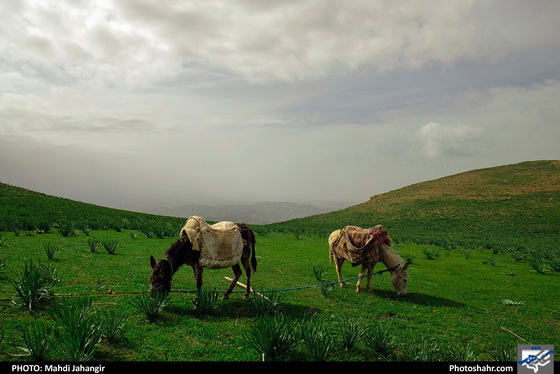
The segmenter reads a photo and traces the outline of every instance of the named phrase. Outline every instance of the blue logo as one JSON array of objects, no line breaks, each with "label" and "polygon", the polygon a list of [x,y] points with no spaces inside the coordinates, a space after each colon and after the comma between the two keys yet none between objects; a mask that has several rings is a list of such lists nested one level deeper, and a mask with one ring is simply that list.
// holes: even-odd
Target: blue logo
[{"label": "blue logo", "polygon": [[518,373],[523,374],[553,374],[554,370],[554,352],[553,345],[542,345],[538,346],[528,345],[518,345]]}]

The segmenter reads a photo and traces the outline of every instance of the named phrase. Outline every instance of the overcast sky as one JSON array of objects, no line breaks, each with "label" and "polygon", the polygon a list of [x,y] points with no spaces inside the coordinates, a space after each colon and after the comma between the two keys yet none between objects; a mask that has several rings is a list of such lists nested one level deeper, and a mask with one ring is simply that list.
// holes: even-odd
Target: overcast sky
[{"label": "overcast sky", "polygon": [[123,0],[2,0],[0,9],[0,181],[46,193],[113,207],[203,203],[324,200],[362,202],[375,195],[411,184],[469,170],[536,159],[560,159],[560,2],[556,0],[451,1],[405,0],[332,1],[306,0],[243,1]]}]

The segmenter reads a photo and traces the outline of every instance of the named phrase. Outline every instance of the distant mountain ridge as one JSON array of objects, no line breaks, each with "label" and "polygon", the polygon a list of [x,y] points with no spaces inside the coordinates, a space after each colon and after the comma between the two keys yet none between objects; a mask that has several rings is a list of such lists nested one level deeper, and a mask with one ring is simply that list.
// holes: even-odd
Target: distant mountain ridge
[{"label": "distant mountain ridge", "polygon": [[320,206],[309,204],[286,202],[261,202],[257,203],[215,206],[198,204],[192,204],[173,207],[140,207],[134,210],[147,213],[170,216],[183,217],[188,217],[194,215],[201,216],[210,221],[221,221],[226,220],[236,222],[241,222],[262,225],[329,212],[341,209],[347,207],[350,203],[326,203]]}]

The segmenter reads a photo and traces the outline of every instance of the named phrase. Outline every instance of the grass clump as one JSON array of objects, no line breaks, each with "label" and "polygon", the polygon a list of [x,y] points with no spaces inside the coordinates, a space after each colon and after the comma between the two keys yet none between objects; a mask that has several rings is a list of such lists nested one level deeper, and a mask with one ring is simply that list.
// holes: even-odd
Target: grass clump
[{"label": "grass clump", "polygon": [[244,334],[244,338],[251,348],[258,352],[263,361],[274,361],[284,357],[297,342],[297,335],[295,325],[281,314],[276,314],[272,316],[268,315],[263,315],[256,320],[248,332]]},{"label": "grass clump", "polygon": [[32,360],[37,361],[44,361],[55,345],[54,328],[50,325],[40,322],[34,322],[32,325],[22,328],[24,347],[17,347],[25,352],[23,355],[31,357]]},{"label": "grass clump", "polygon": [[31,312],[40,301],[51,296],[53,287],[58,281],[56,270],[41,264],[36,264],[31,260],[26,260],[24,264],[23,272],[17,281],[12,282],[17,294],[21,299],[24,304]]},{"label": "grass clump", "polygon": [[87,361],[91,360],[97,351],[103,335],[103,330],[102,325],[99,319],[92,311],[92,300],[86,296],[73,299],[66,299],[54,302],[50,315],[63,329],[57,329],[55,336],[57,340],[57,350],[60,355],[69,361],[78,362]]},{"label": "grass clump", "polygon": [[343,348],[347,351],[351,350],[367,333],[367,327],[363,326],[360,321],[354,322],[348,319],[342,318],[340,322],[339,327],[340,340]]},{"label": "grass clump", "polygon": [[331,282],[326,279],[327,269],[326,267],[322,266],[314,266],[313,268],[313,272],[315,277],[320,283],[322,293],[324,297],[328,297],[335,289],[335,283],[337,282]]},{"label": "grass clump", "polygon": [[60,246],[57,245],[52,243],[47,243],[44,245],[44,249],[48,259],[52,261],[54,261],[60,252],[61,250]]},{"label": "grass clump", "polygon": [[302,322],[301,331],[301,338],[311,358],[315,361],[319,362],[326,361],[327,358],[334,346],[334,339],[324,323],[313,321],[315,319],[311,318]]},{"label": "grass clump", "polygon": [[108,241],[104,241],[102,242],[103,246],[109,255],[114,254],[115,254],[120,245],[118,241],[114,240],[110,240]]},{"label": "grass clump", "polygon": [[91,238],[88,238],[88,247],[91,253],[94,253],[100,248],[101,244],[101,240],[97,238],[93,237],[89,237]]},{"label": "grass clump", "polygon": [[217,307],[217,301],[219,296],[218,291],[214,290],[202,290],[198,292],[194,300],[193,298],[193,304],[195,305],[195,309],[199,311],[204,314],[212,314],[216,311]]},{"label": "grass clump", "polygon": [[251,304],[257,315],[261,316],[267,314],[272,315],[278,312],[280,308],[281,304],[281,296],[279,292],[272,291],[267,293],[266,294],[262,292],[258,295],[255,296],[250,299]]},{"label": "grass clump", "polygon": [[139,297],[133,300],[134,305],[151,320],[157,319],[169,303],[169,298],[168,294],[157,292],[153,294],[146,293]]},{"label": "grass clump", "polygon": [[373,350],[376,354],[385,359],[387,359],[390,354],[392,354],[396,346],[396,337],[394,333],[386,326],[377,321],[367,332],[366,343],[369,348]]}]

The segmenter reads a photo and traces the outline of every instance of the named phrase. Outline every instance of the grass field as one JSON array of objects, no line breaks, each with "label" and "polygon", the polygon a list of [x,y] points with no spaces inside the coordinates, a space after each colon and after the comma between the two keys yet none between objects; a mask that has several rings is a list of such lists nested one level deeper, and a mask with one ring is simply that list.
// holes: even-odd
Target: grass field
[{"label": "grass field", "polygon": [[[275,318],[264,316],[262,298],[256,295],[245,301],[240,286],[228,301],[219,299],[207,312],[200,301],[196,309],[192,269],[184,267],[176,274],[168,302],[162,310],[154,309],[147,296],[151,254],[159,260],[176,237],[186,218],[156,216],[100,207],[37,193],[0,183],[0,362],[41,359],[68,361],[228,361],[257,362],[265,358],[280,361],[516,361],[517,344],[560,344],[560,161],[538,161],[472,171],[414,185],[372,197],[369,201],[335,212],[251,228],[256,232],[258,269],[252,278],[252,287],[269,298]],[[407,297],[397,297],[387,273],[373,276],[374,293],[356,293],[353,279],[345,288],[331,287],[337,273],[329,266],[327,236],[333,230],[348,225],[367,227],[384,224],[402,258],[411,258]],[[205,296],[227,288],[232,269],[204,271]],[[269,343],[274,337],[276,350],[263,355],[266,348],[256,348],[258,338]],[[359,270],[346,263],[342,269],[344,279],[356,278]],[[353,335],[362,337],[354,346],[342,343]],[[43,292],[51,297],[39,299]],[[375,270],[386,269],[380,263]]]},{"label": "grass field", "polygon": [[[335,270],[329,266],[327,241],[323,237],[277,233],[257,236],[258,270],[252,278],[253,288],[258,291],[304,288],[280,292],[279,312],[298,327],[313,315],[316,323],[326,326],[328,333],[336,339],[340,338],[339,327],[343,320],[357,321],[361,326],[375,327],[378,323],[389,330],[394,340],[390,354],[378,355],[364,338],[352,350],[346,350],[335,340],[326,359],[331,361],[440,360],[459,359],[468,350],[470,360],[515,360],[517,344],[553,344],[560,347],[560,278],[558,272],[550,270],[540,274],[531,267],[527,258],[516,262],[510,253],[493,253],[487,250],[455,248],[451,249],[403,242],[396,246],[403,258],[413,258],[409,271],[408,294],[405,298],[396,296],[387,273],[373,276],[374,293],[355,293],[354,280],[343,289],[337,287],[325,297],[320,287],[309,287],[319,284],[313,272],[314,267],[327,269],[327,280],[336,280]],[[5,262],[0,274],[0,299],[3,340],[0,344],[0,361],[30,359],[16,355],[24,353],[23,328],[43,323],[60,329],[50,313],[58,300],[74,299],[81,295],[89,295],[93,302],[92,309],[99,314],[111,312],[126,318],[122,332],[111,340],[102,340],[92,360],[113,361],[258,361],[263,358],[244,338],[260,318],[251,300],[244,300],[240,291],[225,301],[219,300],[213,313],[205,314],[193,308],[194,293],[172,292],[169,304],[157,319],[149,320],[134,303],[148,290],[149,255],[161,258],[175,238],[148,238],[139,231],[92,230],[87,237],[83,232],[70,236],[63,236],[53,230],[45,234],[1,232],[0,251]],[[55,269],[59,280],[53,288],[55,299],[42,302],[30,311],[19,303],[13,283],[21,275],[26,258]],[[223,276],[231,276],[231,269],[204,271],[204,288],[223,290],[228,286]],[[174,290],[194,290],[192,269],[184,267],[174,277]],[[305,345],[299,340],[280,360],[291,361],[312,361]],[[106,241],[117,241],[120,247],[111,255],[101,246],[94,254],[89,250],[88,240],[93,237]],[[359,270],[346,263],[342,270],[344,278],[355,278]],[[49,260],[45,250],[47,243],[60,248],[54,259]],[[63,354],[54,348],[46,359],[66,360]],[[380,263],[375,270],[385,269]]]}]

